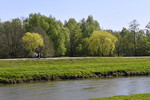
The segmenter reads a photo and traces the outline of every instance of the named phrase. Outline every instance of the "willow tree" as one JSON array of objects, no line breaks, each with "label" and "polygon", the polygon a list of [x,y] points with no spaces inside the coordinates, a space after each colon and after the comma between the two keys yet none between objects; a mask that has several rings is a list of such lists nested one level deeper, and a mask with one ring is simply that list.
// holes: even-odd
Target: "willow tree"
[{"label": "willow tree", "polygon": [[88,48],[89,48],[91,54],[94,55],[98,55],[105,56],[113,53],[113,52],[115,48],[115,43],[117,42],[117,38],[109,33],[110,32],[102,31],[96,31],[90,36],[89,40],[89,44]]},{"label": "willow tree", "polygon": [[22,39],[23,45],[25,49],[29,51],[30,54],[34,53],[36,49],[40,46],[42,46],[40,47],[44,46],[43,39],[41,35],[37,33],[32,33],[29,32],[25,33],[25,34]]}]

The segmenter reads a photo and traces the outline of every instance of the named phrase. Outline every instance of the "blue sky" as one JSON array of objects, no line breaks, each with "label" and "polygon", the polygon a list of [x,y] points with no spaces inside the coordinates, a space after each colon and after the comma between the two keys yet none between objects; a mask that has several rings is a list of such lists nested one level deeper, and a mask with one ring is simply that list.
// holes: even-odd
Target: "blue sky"
[{"label": "blue sky", "polygon": [[30,13],[40,13],[47,16],[51,15],[57,19],[62,21],[67,20],[70,18],[74,18],[79,22],[82,18],[86,18],[89,16],[87,15],[92,15],[96,21],[97,20],[100,24],[101,28],[106,29],[112,29],[117,31],[122,29],[124,27],[128,28],[130,22],[134,19],[136,19],[139,23],[142,30],[145,26],[150,20],[150,0],[1,0],[0,11],[0,18],[2,22],[8,20],[19,17],[19,18],[24,17],[28,17]]}]

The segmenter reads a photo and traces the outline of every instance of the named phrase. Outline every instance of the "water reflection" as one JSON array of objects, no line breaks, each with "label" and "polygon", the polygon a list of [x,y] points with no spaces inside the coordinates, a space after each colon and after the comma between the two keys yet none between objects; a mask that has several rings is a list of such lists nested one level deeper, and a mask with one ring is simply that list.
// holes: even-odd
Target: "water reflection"
[{"label": "water reflection", "polygon": [[133,94],[146,93],[150,93],[150,86],[149,88],[150,81],[150,77],[130,77],[126,78],[118,78],[104,79],[84,80],[79,80],[59,81],[45,82],[29,83],[13,85],[1,85],[0,88],[0,100],[85,100],[89,98],[105,97],[109,96],[118,95],[126,95]]}]

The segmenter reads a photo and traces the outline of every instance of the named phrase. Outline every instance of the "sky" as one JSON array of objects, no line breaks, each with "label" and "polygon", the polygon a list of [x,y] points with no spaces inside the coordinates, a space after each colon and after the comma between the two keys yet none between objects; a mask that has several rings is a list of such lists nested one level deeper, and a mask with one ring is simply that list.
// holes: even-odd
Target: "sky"
[{"label": "sky", "polygon": [[28,17],[30,13],[39,13],[48,17],[51,15],[62,22],[69,19],[70,18],[75,18],[77,22],[80,22],[82,18],[86,18],[90,15],[91,15],[95,18],[93,19],[99,22],[101,28],[104,29],[111,29],[117,31],[121,31],[123,27],[128,28],[129,24],[132,20],[136,19],[140,25],[140,29],[144,29],[147,24],[150,20],[150,0],[0,0],[0,16],[1,22],[2,22],[13,19],[14,18],[24,18]]}]

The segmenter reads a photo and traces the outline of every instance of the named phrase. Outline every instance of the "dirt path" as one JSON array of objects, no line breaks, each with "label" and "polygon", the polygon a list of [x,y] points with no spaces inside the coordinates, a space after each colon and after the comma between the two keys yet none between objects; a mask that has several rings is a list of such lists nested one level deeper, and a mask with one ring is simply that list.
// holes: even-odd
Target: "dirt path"
[{"label": "dirt path", "polygon": [[[57,60],[62,59],[78,59],[91,58],[97,58],[95,57],[53,57],[51,58],[41,58],[39,59],[43,60],[46,59],[44,60],[49,59]],[[1,60],[9,60],[7,61],[12,60],[38,60],[39,58],[14,58],[10,59],[0,59]],[[100,57],[103,58],[150,58],[150,56],[140,56],[138,57]]]},{"label": "dirt path", "polygon": [[[40,58],[42,60],[47,59],[59,60],[60,59],[79,59],[90,58],[94,58],[92,57],[56,57],[52,58]],[[7,61],[12,60],[38,60],[39,58],[14,58],[10,59],[0,59],[1,60],[9,60]]]}]

